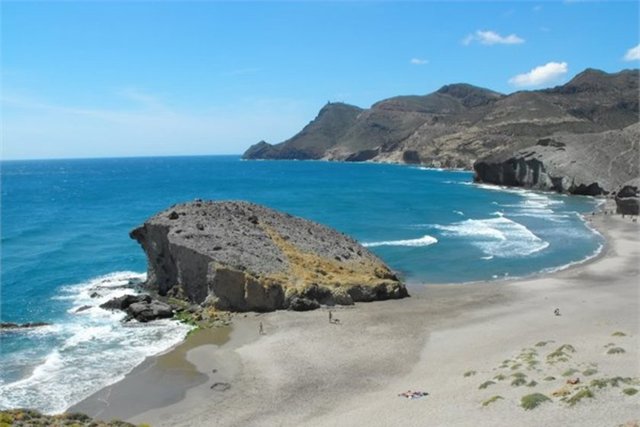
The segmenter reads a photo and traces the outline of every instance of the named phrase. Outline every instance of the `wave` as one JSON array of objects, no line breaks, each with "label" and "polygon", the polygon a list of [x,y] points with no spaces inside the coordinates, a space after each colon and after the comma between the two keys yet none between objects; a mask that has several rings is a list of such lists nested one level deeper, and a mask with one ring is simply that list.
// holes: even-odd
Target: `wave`
[{"label": "wave", "polygon": [[112,298],[133,292],[131,287],[145,278],[144,274],[129,272],[118,272],[92,279],[84,283],[61,288],[61,293],[56,299],[69,300],[70,306],[66,320],[50,327],[38,328],[28,334],[46,334],[56,338],[56,342],[44,359],[22,379],[0,385],[0,408],[30,407],[48,413],[59,413],[102,388],[119,380],[147,357],[165,351],[182,341],[190,327],[169,319],[140,324],[134,321],[126,324],[121,322],[124,313],[100,309],[99,305]]},{"label": "wave", "polygon": [[436,225],[435,228],[441,231],[444,236],[468,238],[472,245],[482,250],[485,256],[504,258],[511,258],[527,256],[546,249],[550,244],[538,237],[525,226],[506,217],[500,216],[496,218],[484,219],[470,219],[448,225]]},{"label": "wave", "polygon": [[415,239],[400,240],[384,241],[376,242],[362,243],[363,246],[368,247],[391,246],[396,246],[419,247],[428,246],[437,243],[438,241],[436,238],[429,235],[425,235],[425,236]]}]

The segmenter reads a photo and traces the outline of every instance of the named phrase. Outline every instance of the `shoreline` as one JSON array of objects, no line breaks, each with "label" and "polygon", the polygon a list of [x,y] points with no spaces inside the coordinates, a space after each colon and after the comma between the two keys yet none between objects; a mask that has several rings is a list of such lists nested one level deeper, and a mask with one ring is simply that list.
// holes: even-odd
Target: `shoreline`
[{"label": "shoreline", "polygon": [[[554,324],[568,314],[573,316],[572,301],[577,298],[585,305],[589,295],[600,291],[591,276],[605,270],[613,274],[613,281],[633,297],[625,302],[635,311],[626,311],[628,319],[624,327],[635,346],[627,346],[626,361],[637,357],[638,342],[637,309],[638,284],[637,271],[628,261],[638,260],[638,225],[622,219],[619,215],[609,216],[599,213],[592,217],[596,230],[604,236],[605,244],[599,254],[584,262],[555,272],[501,281],[477,282],[480,286],[466,284],[412,285],[412,298],[331,308],[342,325],[333,325],[326,322],[327,308],[305,313],[278,312],[261,314],[236,314],[228,343],[196,341],[197,333],[190,336],[179,346],[189,347],[175,363],[189,363],[200,375],[198,382],[168,384],[170,392],[159,392],[155,386],[145,400],[134,403],[114,396],[124,396],[173,370],[175,366],[159,367],[156,361],[164,356],[152,356],[147,363],[158,369],[137,368],[123,380],[108,387],[110,393],[105,397],[105,389],[73,406],[71,410],[154,425],[210,425],[203,421],[215,415],[217,425],[251,424],[266,425],[270,423],[324,425],[347,419],[346,425],[357,425],[378,420],[369,411],[390,422],[389,414],[379,412],[376,408],[392,405],[391,411],[403,424],[418,425],[403,412],[396,413],[395,406],[405,406],[394,394],[382,397],[380,393],[409,376],[422,377],[424,356],[433,353],[429,359],[436,360],[443,351],[441,344],[443,334],[458,334],[477,325],[476,321],[489,322],[492,335],[499,337],[504,319],[521,315],[517,307],[525,304],[529,308],[521,313],[531,314],[531,300],[546,303],[547,299],[539,293],[547,291],[563,296],[544,310],[544,318],[550,335],[555,334]],[[592,421],[580,425],[597,425],[598,404],[580,406],[583,412],[593,414]],[[308,402],[292,411],[279,411],[286,400],[277,396],[285,396],[294,402]],[[554,409],[543,412],[544,416],[557,417],[571,411],[554,403]],[[497,425],[495,419],[481,421],[492,411],[480,409],[477,425]],[[462,377],[461,371],[456,379],[432,383],[427,390],[434,395],[435,384],[447,389],[447,382],[458,383]],[[601,324],[610,322],[598,306],[590,307]],[[463,348],[480,344],[477,337],[463,335]],[[267,335],[259,336],[256,331],[258,322],[264,322]],[[631,416],[633,408],[623,404],[620,415]],[[636,250],[626,256],[619,253],[619,245]],[[631,376],[639,376],[638,367],[627,363]],[[582,290],[577,284],[583,276],[591,285]],[[523,343],[506,351],[511,353],[536,342]],[[563,316],[553,316],[553,305],[560,305]],[[586,333],[581,325],[574,325],[576,337]],[[537,411],[533,411],[534,417],[521,420],[523,425],[532,425]],[[468,354],[469,366],[473,365],[477,355]],[[623,286],[624,273],[630,278],[631,285]],[[626,231],[632,233],[626,241],[620,235]],[[347,350],[334,355],[333,347]],[[177,347],[164,355],[177,355]],[[515,337],[529,336],[519,330]],[[637,397],[628,397],[629,401],[637,404]],[[504,407],[507,402],[499,402],[495,407]],[[399,358],[397,348],[405,349]],[[473,395],[478,392],[472,389],[467,394]],[[362,395],[371,395],[370,399],[362,399]],[[440,415],[444,423],[449,417]],[[610,264],[617,265],[612,273]],[[415,389],[419,384],[406,386]],[[523,411],[516,405],[516,413]]]}]

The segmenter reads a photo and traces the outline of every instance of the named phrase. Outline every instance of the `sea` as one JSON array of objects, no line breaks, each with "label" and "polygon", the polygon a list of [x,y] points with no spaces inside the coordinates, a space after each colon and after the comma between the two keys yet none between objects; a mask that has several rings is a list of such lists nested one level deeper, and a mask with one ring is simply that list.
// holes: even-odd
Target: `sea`
[{"label": "sea", "polygon": [[474,184],[471,172],[433,169],[403,165],[309,161],[242,161],[239,156],[203,156],[25,161],[0,162],[1,188],[1,256],[0,321],[5,322],[48,322],[49,326],[0,332],[0,408],[29,407],[48,413],[59,413],[103,387],[119,380],[147,357],[165,351],[183,340],[190,327],[168,319],[144,324],[123,321],[124,314],[103,310],[97,306],[113,297],[132,292],[130,287],[145,280],[146,258],[140,246],[128,236],[130,231],[155,213],[177,203],[196,199],[225,200],[248,200],[328,225],[357,239],[397,271],[412,288],[438,283],[465,283],[469,286],[481,286],[486,281],[523,277],[558,270],[594,257],[603,248],[603,238],[582,219],[599,205],[596,199]]}]

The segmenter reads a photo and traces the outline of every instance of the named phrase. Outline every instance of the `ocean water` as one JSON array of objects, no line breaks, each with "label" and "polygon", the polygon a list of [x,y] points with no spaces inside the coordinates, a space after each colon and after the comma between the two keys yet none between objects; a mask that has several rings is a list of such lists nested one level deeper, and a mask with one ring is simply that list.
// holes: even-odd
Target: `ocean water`
[{"label": "ocean water", "polygon": [[142,324],[121,322],[123,314],[103,311],[98,304],[129,291],[128,284],[144,280],[146,261],[142,249],[128,237],[128,232],[156,212],[176,203],[198,198],[220,200],[245,199],[326,224],[359,239],[414,286],[431,283],[468,282],[529,275],[560,268],[595,256],[604,240],[581,219],[581,214],[592,211],[598,203],[591,199],[472,184],[472,173],[393,165],[282,161],[242,161],[236,156],[2,162],[1,259],[0,319],[4,322],[49,322],[53,325],[29,330],[0,333],[0,408],[31,407],[52,413],[61,411],[126,374],[147,356],[166,350],[181,340],[189,328],[170,320]]}]

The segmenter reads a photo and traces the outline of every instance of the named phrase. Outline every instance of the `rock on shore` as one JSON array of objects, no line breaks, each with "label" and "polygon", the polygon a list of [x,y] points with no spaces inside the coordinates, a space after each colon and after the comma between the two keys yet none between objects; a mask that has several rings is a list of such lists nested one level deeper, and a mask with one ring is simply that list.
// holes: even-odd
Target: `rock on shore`
[{"label": "rock on shore", "polygon": [[182,297],[194,303],[212,305],[219,309],[239,311],[269,311],[285,308],[304,310],[314,308],[321,304],[352,304],[357,301],[368,301],[408,297],[407,290],[390,269],[378,258],[351,238],[325,226],[248,202],[225,202],[195,201],[176,205],[150,218],[140,227],[131,232],[130,236],[141,244],[148,258],[148,276],[146,285],[160,294]]},{"label": "rock on shore", "polygon": [[618,213],[626,215],[639,215],[640,211],[640,178],[636,178],[627,182],[617,191],[615,199]]}]

